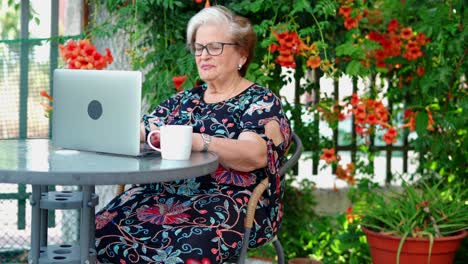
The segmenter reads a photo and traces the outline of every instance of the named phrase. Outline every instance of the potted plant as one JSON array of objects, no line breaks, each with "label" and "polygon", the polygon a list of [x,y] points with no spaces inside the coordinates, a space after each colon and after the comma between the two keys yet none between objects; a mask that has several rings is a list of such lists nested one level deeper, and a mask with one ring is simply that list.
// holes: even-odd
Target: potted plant
[{"label": "potted plant", "polygon": [[468,223],[468,191],[460,185],[440,181],[435,184],[422,183],[418,184],[411,184],[403,182],[401,189],[393,189],[389,192],[375,191],[369,192],[366,201],[355,207],[356,212],[361,218],[361,226],[367,238],[373,262],[381,264],[392,263],[402,264],[407,263],[452,263],[455,254],[463,238],[467,235]]}]

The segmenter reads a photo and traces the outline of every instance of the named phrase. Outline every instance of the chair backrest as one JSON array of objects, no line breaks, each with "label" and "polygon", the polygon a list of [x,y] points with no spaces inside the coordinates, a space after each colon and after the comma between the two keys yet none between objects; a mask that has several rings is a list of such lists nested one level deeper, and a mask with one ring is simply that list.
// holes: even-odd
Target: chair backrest
[{"label": "chair backrest", "polygon": [[303,149],[302,143],[299,137],[293,132],[292,135],[292,144],[294,144],[295,148],[295,150],[292,156],[281,166],[280,171],[280,175],[283,175],[297,163],[302,153],[302,147]]},{"label": "chair backrest", "polygon": [[[268,176],[259,183],[259,184],[253,191],[248,203],[247,210],[246,219],[244,223],[245,230],[243,236],[249,238],[251,230],[253,226],[257,204],[264,191],[268,188],[269,182]],[[283,175],[297,163],[301,155],[303,146],[301,141],[299,137],[294,133],[292,133],[292,141],[289,147],[286,151],[286,156],[289,151],[291,146],[294,144],[295,150],[291,157],[281,166],[279,171],[280,175]],[[233,258],[229,261],[233,262],[237,261],[238,264],[244,264],[247,255],[248,243],[249,239],[244,239],[243,242],[242,247],[239,258]],[[281,244],[275,235],[270,242],[274,242],[275,249],[278,255],[278,263],[284,264],[284,253]]]}]

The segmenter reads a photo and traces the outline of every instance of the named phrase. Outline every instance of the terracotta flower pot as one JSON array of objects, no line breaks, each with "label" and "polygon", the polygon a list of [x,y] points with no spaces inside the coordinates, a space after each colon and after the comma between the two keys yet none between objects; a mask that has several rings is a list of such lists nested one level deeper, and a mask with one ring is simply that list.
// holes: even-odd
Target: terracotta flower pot
[{"label": "terracotta flower pot", "polygon": [[[372,231],[363,227],[363,230],[366,235],[370,249],[373,263],[376,264],[393,264],[397,263],[397,252],[401,237],[386,235]],[[453,263],[454,256],[460,245],[462,240],[468,233],[466,230],[465,230],[454,236],[438,238],[434,238],[430,259],[430,263],[437,264],[449,264]],[[419,264],[428,263],[430,243],[430,240],[426,238],[407,238],[401,250],[400,257],[400,264]]]},{"label": "terracotta flower pot", "polygon": [[321,262],[314,260],[310,258],[293,258],[288,261],[288,264],[320,264]]}]

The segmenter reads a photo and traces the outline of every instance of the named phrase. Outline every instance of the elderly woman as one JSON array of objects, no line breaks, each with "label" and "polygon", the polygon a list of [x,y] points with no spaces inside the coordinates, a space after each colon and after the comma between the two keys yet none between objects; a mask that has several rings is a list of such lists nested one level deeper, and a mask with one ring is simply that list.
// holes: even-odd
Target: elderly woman
[{"label": "elderly woman", "polygon": [[[166,124],[188,124],[194,127],[192,151],[211,151],[219,156],[220,166],[214,173],[189,180],[135,186],[113,199],[96,217],[96,244],[99,261],[117,263],[183,263],[191,259],[208,263],[221,263],[227,259],[239,254],[243,239],[249,239],[251,248],[262,245],[277,233],[282,217],[282,206],[283,178],[277,173],[285,151],[290,141],[290,128],[279,99],[269,90],[244,78],[246,71],[252,59],[256,36],[249,21],[245,18],[235,15],[224,7],[215,6],[202,10],[189,21],[187,29],[187,43],[195,58],[200,77],[206,84],[179,93],[157,106],[151,114],[143,117],[141,137],[143,141],[150,131]],[[255,224],[250,238],[243,238],[243,225],[248,201],[254,188],[265,176],[270,178],[269,190],[262,198],[256,211]]]}]

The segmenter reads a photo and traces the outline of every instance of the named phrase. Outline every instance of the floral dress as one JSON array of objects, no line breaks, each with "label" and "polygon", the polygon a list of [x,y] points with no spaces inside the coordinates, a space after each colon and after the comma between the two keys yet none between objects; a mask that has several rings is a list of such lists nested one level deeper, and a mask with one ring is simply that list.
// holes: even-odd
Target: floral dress
[{"label": "floral dress", "polygon": [[[143,120],[148,130],[150,123],[160,126],[166,124],[192,124],[194,132],[209,134],[216,137],[236,139],[243,131],[254,131],[266,141],[268,149],[268,163],[266,167],[249,172],[242,172],[220,166],[212,174],[191,179],[134,186],[115,198],[96,215],[96,248],[99,261],[105,263],[182,263],[202,260],[206,263],[221,263],[227,259],[239,254],[242,244],[247,204],[253,190],[262,179],[268,176],[270,183],[268,191],[264,193],[257,207],[254,225],[248,242],[251,248],[259,246],[270,240],[278,231],[282,218],[282,195],[284,188],[284,180],[279,171],[285,150],[289,144],[291,136],[289,124],[278,98],[266,88],[253,84],[240,94],[224,101],[215,103],[205,103],[202,98],[207,87],[203,85],[179,93],[156,107],[151,115],[144,115]],[[264,125],[271,121],[279,122],[284,141],[280,145],[276,145],[264,134]]]}]

